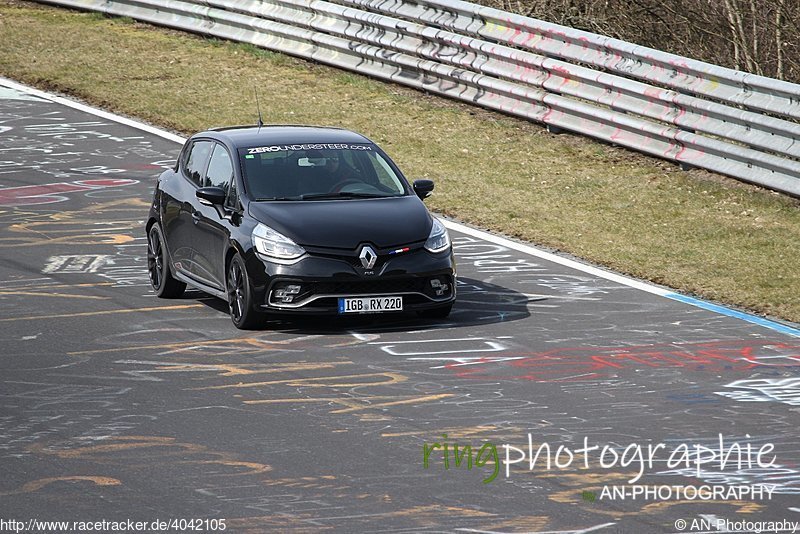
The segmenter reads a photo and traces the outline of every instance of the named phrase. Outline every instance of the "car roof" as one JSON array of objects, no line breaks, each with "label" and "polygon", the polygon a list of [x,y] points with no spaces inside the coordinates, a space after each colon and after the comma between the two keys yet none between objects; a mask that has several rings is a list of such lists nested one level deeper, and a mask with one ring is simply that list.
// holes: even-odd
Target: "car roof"
[{"label": "car roof", "polygon": [[226,139],[235,147],[246,147],[265,146],[277,144],[339,143],[372,143],[372,141],[360,134],[342,128],[296,125],[265,125],[260,127],[256,126],[235,126],[220,128],[213,128],[196,136],[207,136]]}]

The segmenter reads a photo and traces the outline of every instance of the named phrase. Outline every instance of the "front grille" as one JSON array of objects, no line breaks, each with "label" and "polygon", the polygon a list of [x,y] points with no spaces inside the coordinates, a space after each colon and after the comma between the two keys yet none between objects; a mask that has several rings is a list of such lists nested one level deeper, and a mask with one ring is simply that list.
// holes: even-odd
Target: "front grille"
[{"label": "front grille", "polygon": [[423,278],[414,278],[412,279],[404,279],[394,280],[390,279],[378,280],[354,281],[330,282],[319,282],[307,284],[314,287],[310,290],[315,294],[354,295],[388,293],[397,293],[424,292],[425,286],[427,279]]}]

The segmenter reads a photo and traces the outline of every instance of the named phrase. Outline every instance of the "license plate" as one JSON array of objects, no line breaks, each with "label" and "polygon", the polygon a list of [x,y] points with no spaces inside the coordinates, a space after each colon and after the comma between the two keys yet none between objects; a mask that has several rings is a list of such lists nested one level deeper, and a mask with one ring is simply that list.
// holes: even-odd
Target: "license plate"
[{"label": "license plate", "polygon": [[377,313],[391,311],[403,311],[403,297],[399,296],[384,296],[382,297],[339,298],[339,314],[350,313]]}]

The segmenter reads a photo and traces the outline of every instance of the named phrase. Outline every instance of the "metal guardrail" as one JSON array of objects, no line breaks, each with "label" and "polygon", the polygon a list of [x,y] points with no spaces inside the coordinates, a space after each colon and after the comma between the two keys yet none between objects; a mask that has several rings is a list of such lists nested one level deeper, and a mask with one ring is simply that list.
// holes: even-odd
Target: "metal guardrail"
[{"label": "metal guardrail", "polygon": [[800,197],[800,85],[731,70],[620,41],[457,0],[282,0],[44,0],[52,4],[100,12],[242,42],[382,78],[547,124],[550,128],[568,130],[690,166],[708,169]]}]

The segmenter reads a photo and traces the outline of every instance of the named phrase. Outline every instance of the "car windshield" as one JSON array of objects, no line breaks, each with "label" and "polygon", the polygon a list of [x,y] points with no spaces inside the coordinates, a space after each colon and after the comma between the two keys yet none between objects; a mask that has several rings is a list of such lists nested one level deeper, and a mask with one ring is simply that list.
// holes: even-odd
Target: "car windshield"
[{"label": "car windshield", "polygon": [[253,147],[240,149],[239,153],[248,193],[256,200],[321,200],[395,197],[406,194],[405,184],[373,144],[296,144]]}]

